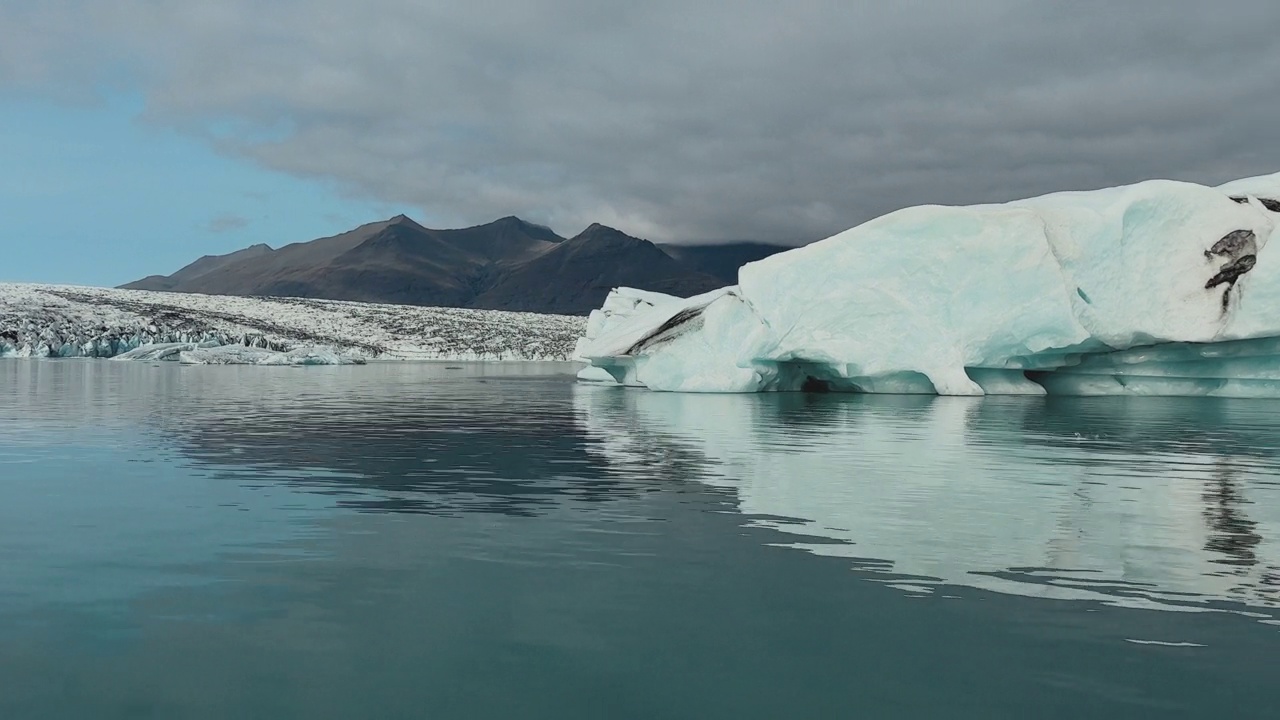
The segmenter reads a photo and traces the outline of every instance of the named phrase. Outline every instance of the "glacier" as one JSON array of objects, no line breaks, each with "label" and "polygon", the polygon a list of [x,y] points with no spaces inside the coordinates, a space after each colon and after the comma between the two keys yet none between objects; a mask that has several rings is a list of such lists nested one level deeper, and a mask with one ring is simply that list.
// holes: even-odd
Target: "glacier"
[{"label": "glacier", "polygon": [[216,296],[69,286],[0,283],[0,357],[164,359],[191,364],[352,364],[367,359],[389,360],[522,361],[569,361],[576,338],[585,331],[585,318],[525,313],[390,305],[297,298]]},{"label": "glacier", "polygon": [[1008,203],[958,207],[930,205],[899,210],[820,241],[743,266],[736,285],[686,299],[618,287],[590,317],[573,353],[591,366],[583,374],[599,380],[602,370],[616,383],[679,392],[831,391],[916,394],[1204,395],[1238,397],[1280,397],[1280,244],[1270,242],[1280,216],[1280,173],[1212,186],[1158,179],[1104,190],[1057,193]]}]

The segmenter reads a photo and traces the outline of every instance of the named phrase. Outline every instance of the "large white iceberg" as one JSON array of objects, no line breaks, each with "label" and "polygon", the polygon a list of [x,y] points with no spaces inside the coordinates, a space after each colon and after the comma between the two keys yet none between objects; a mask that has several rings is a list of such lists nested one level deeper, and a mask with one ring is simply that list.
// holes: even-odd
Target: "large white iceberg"
[{"label": "large white iceberg", "polygon": [[743,266],[737,285],[685,300],[618,289],[592,317],[575,353],[621,383],[668,391],[743,392],[801,389],[963,395],[988,393],[1280,395],[1280,248],[1269,243],[1280,215],[1280,173],[1213,188],[1184,182],[1156,181],[1097,191],[1060,193],[1002,204],[964,207],[922,206],[891,213],[822,241]]}]

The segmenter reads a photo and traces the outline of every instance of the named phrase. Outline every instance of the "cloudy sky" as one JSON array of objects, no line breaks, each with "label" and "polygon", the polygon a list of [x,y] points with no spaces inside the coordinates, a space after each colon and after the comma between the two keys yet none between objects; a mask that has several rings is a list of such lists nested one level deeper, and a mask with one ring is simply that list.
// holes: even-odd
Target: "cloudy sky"
[{"label": "cloudy sky", "polygon": [[450,2],[430,0],[40,0],[0,0],[0,248],[0,279],[114,284],[153,272],[169,272],[200,254],[309,239],[403,211],[436,227],[462,226],[513,213],[571,235],[595,220],[658,241],[741,239],[798,242],[820,238],[887,211],[911,204],[991,201],[1161,177],[1208,183],[1280,170],[1280,2],[974,0],[967,2],[573,0]]}]

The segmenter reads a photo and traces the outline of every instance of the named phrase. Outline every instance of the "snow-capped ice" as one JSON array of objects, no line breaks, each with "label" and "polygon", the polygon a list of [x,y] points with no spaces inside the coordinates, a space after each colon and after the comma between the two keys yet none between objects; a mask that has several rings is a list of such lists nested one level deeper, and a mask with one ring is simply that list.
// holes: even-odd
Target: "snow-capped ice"
[{"label": "snow-capped ice", "polygon": [[637,293],[619,289],[588,327],[574,352],[623,383],[670,391],[741,392],[801,389],[897,393],[984,394],[1188,394],[1246,396],[1280,396],[1280,353],[1272,351],[1280,334],[1280,243],[1269,243],[1280,216],[1279,174],[1237,181],[1219,188],[1160,180],[1105,190],[1061,193],[1003,204],[965,207],[922,206],[894,212],[827,239],[743,266],[738,285],[684,300],[658,297],[624,306]]},{"label": "snow-capped ice", "polygon": [[586,320],[575,317],[448,308],[432,308],[291,298],[254,298],[27,284],[0,284],[0,357],[121,357],[137,359],[170,359],[188,363],[321,364],[358,362],[360,358],[409,360],[570,360],[575,340],[585,330]]}]

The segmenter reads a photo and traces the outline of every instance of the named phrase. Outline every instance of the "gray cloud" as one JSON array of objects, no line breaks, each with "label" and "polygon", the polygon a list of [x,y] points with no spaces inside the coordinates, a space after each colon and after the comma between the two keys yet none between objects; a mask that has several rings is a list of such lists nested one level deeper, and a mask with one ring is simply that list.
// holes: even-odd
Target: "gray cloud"
[{"label": "gray cloud", "polygon": [[210,221],[207,226],[208,230],[215,233],[222,233],[242,229],[248,226],[250,222],[248,219],[238,215],[228,213],[217,216]]},{"label": "gray cloud", "polygon": [[738,0],[734,2],[547,0],[541,2],[451,3],[414,0],[292,0],[192,3],[175,0],[48,0],[0,5],[0,87],[68,94],[125,77],[146,93],[149,119],[203,135],[221,148],[286,173],[338,180],[351,193],[420,208],[450,224],[474,223],[514,213],[570,233],[595,220],[659,240],[690,238],[814,239],[907,204],[1000,201],[1054,190],[1097,187],[1160,176],[1211,183],[1280,169],[1280,146],[1272,141],[1274,119],[1280,116],[1280,5],[1268,0],[1212,4],[1189,0],[1155,4],[994,0],[959,3]]}]

